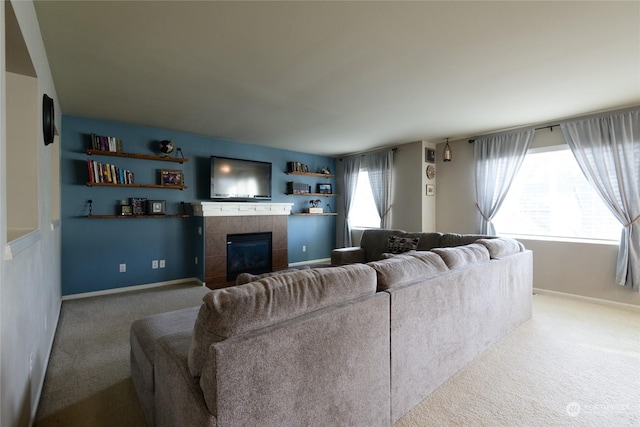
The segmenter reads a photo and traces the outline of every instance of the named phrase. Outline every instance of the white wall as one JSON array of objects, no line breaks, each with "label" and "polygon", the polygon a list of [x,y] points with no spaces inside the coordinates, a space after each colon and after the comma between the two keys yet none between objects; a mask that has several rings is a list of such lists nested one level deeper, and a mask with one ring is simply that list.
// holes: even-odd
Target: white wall
[{"label": "white wall", "polygon": [[[60,233],[59,222],[51,222],[50,169],[55,151],[44,146],[41,121],[36,119],[33,125],[37,130],[34,135],[37,155],[31,160],[38,165],[38,177],[37,230],[8,244],[6,231],[7,219],[7,162],[12,160],[6,158],[6,117],[7,113],[6,96],[6,52],[5,48],[6,38],[4,26],[0,33],[0,56],[1,64],[0,101],[0,244],[2,249],[0,267],[0,399],[1,403],[0,426],[27,426],[34,418],[60,310],[61,297],[60,274]],[[55,100],[56,115],[55,126],[60,131],[60,110],[32,1],[11,0],[13,10],[38,79],[37,87],[38,111],[42,110],[42,95],[46,93]],[[9,5],[5,2],[0,2],[0,18],[3,25]]]},{"label": "white wall", "polygon": [[392,228],[410,231],[435,231],[436,225],[436,197],[426,195],[426,183],[435,185],[437,178],[429,181],[426,176],[425,147],[435,148],[435,145],[425,141],[419,141],[398,146],[394,156],[394,165],[392,181]]},{"label": "white wall", "polygon": [[[534,260],[534,288],[573,294],[581,296],[640,306],[640,293],[633,291],[628,287],[622,287],[615,284],[615,271],[617,247],[614,245],[520,239],[526,247],[533,250]],[[438,231],[464,233],[479,232],[476,213],[473,153],[473,145],[466,139],[450,143],[453,154],[453,161],[449,163],[438,162],[438,184],[436,214]],[[537,147],[564,144],[564,139],[559,128],[537,131],[532,146]],[[441,155],[444,144],[438,144],[436,157],[441,159]]]}]

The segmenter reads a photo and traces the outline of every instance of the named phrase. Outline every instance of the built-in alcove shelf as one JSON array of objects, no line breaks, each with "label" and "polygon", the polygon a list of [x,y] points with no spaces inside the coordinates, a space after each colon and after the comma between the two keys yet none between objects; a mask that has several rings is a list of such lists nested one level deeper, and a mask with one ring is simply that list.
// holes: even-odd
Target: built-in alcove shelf
[{"label": "built-in alcove shelf", "polygon": [[161,156],[144,154],[133,153],[119,152],[113,152],[101,150],[91,149],[87,149],[86,152],[89,155],[98,155],[120,157],[140,159],[149,160],[170,162],[179,163],[181,164],[189,160],[187,158],[177,158],[165,156]]}]

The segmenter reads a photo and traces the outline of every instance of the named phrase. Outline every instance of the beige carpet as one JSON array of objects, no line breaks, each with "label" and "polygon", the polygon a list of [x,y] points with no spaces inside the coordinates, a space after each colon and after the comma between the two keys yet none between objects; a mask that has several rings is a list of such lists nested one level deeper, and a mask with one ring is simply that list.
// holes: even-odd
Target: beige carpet
[{"label": "beige carpet", "polygon": [[[545,295],[535,295],[533,318],[474,361],[396,423],[395,427],[420,426],[640,426],[640,313]],[[186,284],[64,302],[35,426],[145,426],[144,420],[130,379],[128,331],[131,321],[146,315],[199,304],[206,288]]]}]

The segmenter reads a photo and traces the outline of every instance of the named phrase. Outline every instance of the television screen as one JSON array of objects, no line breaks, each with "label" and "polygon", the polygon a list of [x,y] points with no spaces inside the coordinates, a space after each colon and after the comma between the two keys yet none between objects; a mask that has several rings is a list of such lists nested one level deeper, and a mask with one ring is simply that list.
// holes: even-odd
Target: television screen
[{"label": "television screen", "polygon": [[255,200],[271,200],[271,189],[272,164],[267,162],[255,161],[222,157],[212,156],[211,161],[210,192],[210,198],[217,199],[242,201]]}]

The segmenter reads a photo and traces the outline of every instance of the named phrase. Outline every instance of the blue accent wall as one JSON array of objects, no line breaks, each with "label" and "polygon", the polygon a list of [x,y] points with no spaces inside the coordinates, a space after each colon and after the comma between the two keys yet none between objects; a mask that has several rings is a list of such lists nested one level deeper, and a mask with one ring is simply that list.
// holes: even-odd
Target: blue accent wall
[{"label": "blue accent wall", "polygon": [[[202,218],[193,216],[187,219],[174,218],[90,219],[88,200],[92,200],[93,215],[115,214],[121,200],[136,197],[143,197],[152,200],[165,200],[167,214],[180,213],[184,201],[188,213],[192,215],[191,202],[209,201],[210,156],[214,155],[271,162],[273,166],[272,189],[272,202],[294,202],[293,211],[300,212],[307,208],[312,197],[286,195],[286,182],[291,181],[305,182],[314,187],[316,183],[331,183],[335,189],[335,179],[291,176],[285,173],[288,161],[296,161],[308,165],[310,171],[318,171],[327,165],[334,172],[337,167],[333,158],[195,135],[181,132],[67,115],[62,115],[61,168],[62,295],[70,295],[194,277],[204,279],[204,245],[198,228],[203,226]],[[328,258],[335,245],[335,216],[290,216],[288,220],[288,249],[289,263]],[[122,187],[90,187],[85,184],[88,180],[87,158],[134,171],[136,183],[158,184],[160,169],[182,169],[186,190]],[[172,140],[188,160],[184,164],[105,156],[87,156],[86,151],[90,146],[90,133],[121,138],[124,152],[158,155],[158,141],[166,139]],[[321,197],[322,207],[335,213],[336,205],[335,197]],[[152,260],[166,259],[165,269],[152,269]],[[126,272],[119,273],[119,264],[126,264]]]}]

